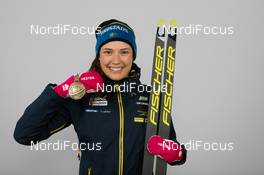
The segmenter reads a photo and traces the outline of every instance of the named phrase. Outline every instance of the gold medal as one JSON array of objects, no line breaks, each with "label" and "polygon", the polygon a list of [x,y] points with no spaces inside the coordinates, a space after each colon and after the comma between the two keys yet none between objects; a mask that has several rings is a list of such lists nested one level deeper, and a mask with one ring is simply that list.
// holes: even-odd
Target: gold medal
[{"label": "gold medal", "polygon": [[73,99],[74,100],[78,100],[82,98],[85,94],[86,92],[85,87],[79,80],[79,76],[78,73],[75,77],[75,81],[74,82],[69,88],[69,97]]}]

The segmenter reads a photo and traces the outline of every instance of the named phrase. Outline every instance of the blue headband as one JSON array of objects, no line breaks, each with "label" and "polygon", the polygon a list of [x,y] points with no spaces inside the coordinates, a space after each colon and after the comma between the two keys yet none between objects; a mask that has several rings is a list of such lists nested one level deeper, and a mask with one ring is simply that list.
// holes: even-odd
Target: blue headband
[{"label": "blue headband", "polygon": [[100,29],[100,34],[99,32],[96,36],[97,41],[96,44],[96,57],[99,58],[99,53],[102,46],[107,43],[111,41],[122,41],[128,43],[131,47],[133,51],[133,56],[134,60],[136,58],[137,48],[135,40],[135,36],[133,31],[129,26],[116,22],[114,22]]}]

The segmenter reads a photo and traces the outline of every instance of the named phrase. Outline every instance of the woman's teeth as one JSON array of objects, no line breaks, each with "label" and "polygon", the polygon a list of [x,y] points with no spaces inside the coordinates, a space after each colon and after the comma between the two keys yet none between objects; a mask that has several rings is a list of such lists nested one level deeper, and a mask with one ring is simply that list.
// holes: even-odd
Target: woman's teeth
[{"label": "woman's teeth", "polygon": [[119,71],[123,68],[121,67],[110,67],[109,66],[110,70],[115,71]]}]

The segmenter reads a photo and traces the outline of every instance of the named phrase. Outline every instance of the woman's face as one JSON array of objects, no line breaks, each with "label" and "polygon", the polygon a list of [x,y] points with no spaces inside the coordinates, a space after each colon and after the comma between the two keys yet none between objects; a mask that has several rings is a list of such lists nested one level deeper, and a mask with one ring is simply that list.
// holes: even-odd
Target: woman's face
[{"label": "woman's face", "polygon": [[132,49],[130,45],[124,42],[120,41],[111,41],[102,46],[100,50],[100,58],[99,58],[102,71],[112,80],[118,81],[126,77],[127,77],[131,69],[133,60],[133,53]]}]

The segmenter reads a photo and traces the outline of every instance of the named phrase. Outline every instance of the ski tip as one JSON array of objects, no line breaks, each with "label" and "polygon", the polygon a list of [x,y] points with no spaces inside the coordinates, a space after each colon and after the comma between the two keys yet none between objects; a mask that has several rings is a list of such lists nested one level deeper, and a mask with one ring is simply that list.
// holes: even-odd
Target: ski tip
[{"label": "ski tip", "polygon": [[157,22],[157,26],[160,27],[165,27],[163,26],[172,27],[176,27],[177,23],[177,20],[173,19],[173,21],[172,19],[169,25],[167,24],[166,26],[165,21],[166,20],[160,20]]},{"label": "ski tip", "polygon": [[177,25],[177,21],[175,20],[171,20],[171,27],[176,27]]},{"label": "ski tip", "polygon": [[161,26],[165,25],[165,21],[163,20],[159,20],[157,24],[158,27],[163,27]]}]

